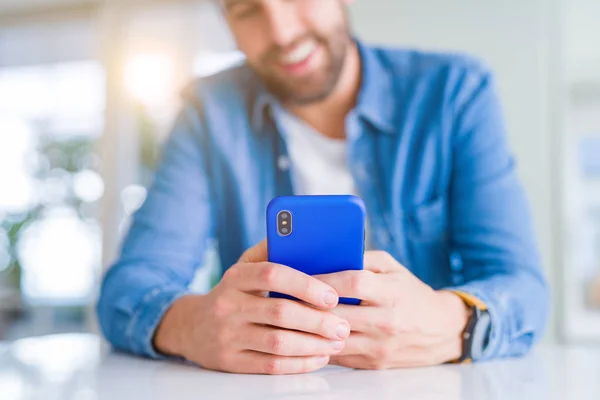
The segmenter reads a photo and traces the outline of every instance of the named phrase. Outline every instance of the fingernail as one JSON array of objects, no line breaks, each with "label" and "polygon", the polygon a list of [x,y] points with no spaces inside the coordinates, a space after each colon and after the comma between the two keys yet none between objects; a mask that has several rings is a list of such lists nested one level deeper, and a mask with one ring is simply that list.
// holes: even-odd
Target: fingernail
[{"label": "fingernail", "polygon": [[317,357],[315,361],[317,365],[324,365],[328,364],[329,360],[329,357],[327,356],[319,356],[321,357]]},{"label": "fingernail", "polygon": [[324,304],[328,305],[329,306],[336,305],[338,301],[338,297],[336,293],[332,291],[329,291],[324,294],[323,299]]},{"label": "fingernail", "polygon": [[344,339],[348,337],[350,333],[350,330],[347,324],[341,324],[337,326],[335,332],[337,336],[341,339]]},{"label": "fingernail", "polygon": [[342,350],[344,346],[344,342],[342,341],[333,341],[332,344],[332,348],[335,350]]}]

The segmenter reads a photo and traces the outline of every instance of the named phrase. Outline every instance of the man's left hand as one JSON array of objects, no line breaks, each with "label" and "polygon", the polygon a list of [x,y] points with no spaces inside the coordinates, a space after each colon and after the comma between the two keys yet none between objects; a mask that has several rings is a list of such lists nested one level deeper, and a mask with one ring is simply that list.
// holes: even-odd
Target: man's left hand
[{"label": "man's left hand", "polygon": [[339,305],[332,311],[349,322],[352,331],[343,351],[331,359],[331,363],[351,368],[368,369],[381,369],[435,365],[460,358],[462,350],[462,334],[469,319],[470,311],[461,298],[449,291],[436,291],[421,281],[386,252],[372,251],[365,253],[364,271],[345,271],[337,273],[317,276],[317,278],[334,288],[341,297],[358,298],[362,300],[361,306]]}]

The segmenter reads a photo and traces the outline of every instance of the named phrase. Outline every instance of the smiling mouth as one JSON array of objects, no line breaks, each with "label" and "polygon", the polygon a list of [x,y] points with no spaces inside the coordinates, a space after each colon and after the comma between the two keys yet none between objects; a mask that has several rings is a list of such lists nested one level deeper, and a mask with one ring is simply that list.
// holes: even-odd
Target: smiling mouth
[{"label": "smiling mouth", "polygon": [[314,66],[314,58],[319,52],[320,48],[317,42],[312,40],[308,40],[296,46],[291,50],[284,53],[282,52],[275,60],[275,65],[289,77],[300,77],[306,75]]},{"label": "smiling mouth", "polygon": [[307,61],[317,48],[316,42],[312,41],[307,41],[302,44],[298,46],[296,46],[293,50],[286,53],[279,57],[279,62],[284,66],[290,66],[298,64]]}]

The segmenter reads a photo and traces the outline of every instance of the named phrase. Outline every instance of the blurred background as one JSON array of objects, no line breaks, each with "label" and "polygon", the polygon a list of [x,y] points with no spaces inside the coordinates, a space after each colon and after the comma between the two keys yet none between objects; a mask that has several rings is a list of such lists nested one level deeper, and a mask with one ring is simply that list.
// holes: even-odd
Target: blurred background
[{"label": "blurred background", "polygon": [[[0,0],[0,341],[60,332],[97,332],[93,307],[104,268],[113,260],[130,215],[142,204],[160,145],[179,106],[178,92],[192,77],[208,75],[241,60],[216,6],[207,0]],[[546,342],[600,343],[600,45],[600,3],[596,0],[506,0],[499,2],[476,0],[356,0],[350,11],[356,36],[372,43],[472,53],[486,61],[496,72],[519,168],[533,206],[540,246],[553,289],[554,311]],[[210,286],[212,271],[205,269],[197,281],[197,291]],[[209,266],[219,262],[209,254]]]}]

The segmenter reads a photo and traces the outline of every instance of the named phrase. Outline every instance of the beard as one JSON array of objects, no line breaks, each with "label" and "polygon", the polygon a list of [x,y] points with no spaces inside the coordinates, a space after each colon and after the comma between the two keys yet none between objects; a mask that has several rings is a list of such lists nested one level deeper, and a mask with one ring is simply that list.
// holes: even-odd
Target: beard
[{"label": "beard", "polygon": [[[260,76],[269,92],[285,103],[290,103],[300,105],[305,105],[321,101],[327,98],[335,88],[339,80],[346,61],[348,50],[352,40],[346,23],[342,23],[328,38],[314,33],[310,33],[296,40],[289,46],[285,48],[278,46],[271,48],[260,60],[258,64],[252,66],[256,73]],[[292,78],[284,76],[278,72],[276,65],[281,54],[306,40],[315,41],[324,51],[323,61],[319,67],[305,76],[298,78]]]}]

